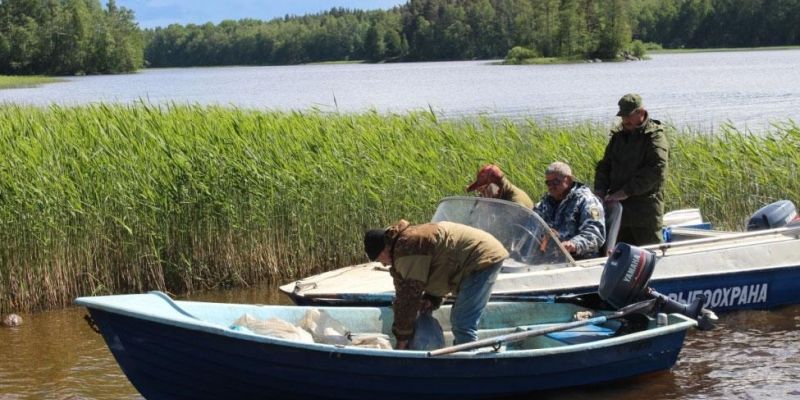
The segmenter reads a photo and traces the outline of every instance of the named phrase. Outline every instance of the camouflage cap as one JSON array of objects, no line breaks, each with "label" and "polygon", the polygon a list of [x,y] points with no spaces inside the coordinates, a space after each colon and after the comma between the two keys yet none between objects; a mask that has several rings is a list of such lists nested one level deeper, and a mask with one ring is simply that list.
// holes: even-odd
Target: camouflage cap
[{"label": "camouflage cap", "polygon": [[630,93],[625,95],[620,99],[618,103],[619,109],[617,116],[623,117],[631,114],[635,111],[641,108],[643,104],[641,96],[635,93]]}]

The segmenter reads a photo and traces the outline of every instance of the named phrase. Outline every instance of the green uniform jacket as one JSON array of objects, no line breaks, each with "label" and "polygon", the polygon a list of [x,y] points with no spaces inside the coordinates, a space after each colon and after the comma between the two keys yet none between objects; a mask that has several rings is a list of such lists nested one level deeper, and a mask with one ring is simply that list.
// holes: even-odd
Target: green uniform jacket
[{"label": "green uniform jacket", "polygon": [[604,195],[613,193],[621,189],[630,197],[622,201],[623,211],[621,226],[658,229],[662,226],[664,207],[664,187],[668,166],[669,146],[665,128],[660,121],[648,118],[643,125],[633,132],[625,132],[620,124],[611,130],[611,137],[602,159],[598,162],[595,175],[595,191]]},{"label": "green uniform jacket", "polygon": [[526,192],[514,185],[504,176],[501,178],[500,187],[500,198],[504,200],[513,202],[521,205],[529,209],[533,209],[533,202]]},{"label": "green uniform jacket", "polygon": [[387,231],[387,240],[392,246],[392,264],[390,271],[394,281],[395,289],[393,332],[398,340],[408,340],[413,334],[413,327],[424,294],[440,298],[450,293],[457,294],[462,280],[472,272],[486,268],[507,258],[509,254],[501,243],[488,233],[465,225],[448,222],[439,222],[410,226],[403,230],[394,229],[390,227]]}]

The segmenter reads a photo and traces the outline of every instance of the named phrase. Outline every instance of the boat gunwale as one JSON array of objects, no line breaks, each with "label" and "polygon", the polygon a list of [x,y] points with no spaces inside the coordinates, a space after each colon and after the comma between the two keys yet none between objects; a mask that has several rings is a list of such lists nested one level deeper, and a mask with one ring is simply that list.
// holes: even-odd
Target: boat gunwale
[{"label": "boat gunwale", "polygon": [[[306,343],[245,332],[232,330],[222,325],[187,316],[171,307],[164,307],[173,318],[139,311],[106,301],[132,296],[157,296],[150,294],[87,297],[80,297],[75,300],[76,304],[91,309],[95,309],[109,313],[159,324],[253,342],[333,354],[343,354],[394,358],[425,359],[430,358],[426,351],[402,351],[366,348],[318,343]],[[694,319],[678,314],[670,314],[670,318],[678,321],[664,326],[656,326],[645,330],[616,337],[605,338],[590,342],[538,349],[517,349],[499,352],[492,351],[465,352],[435,357],[437,359],[463,359],[525,358],[570,353],[605,348],[651,338],[668,335],[687,330],[698,324]],[[289,307],[300,309],[321,308],[312,306],[302,306],[256,305],[202,302],[176,301],[179,306],[188,303],[196,305],[231,306],[276,308]],[[355,310],[380,309],[380,307],[336,307],[343,310],[351,309]]]}]

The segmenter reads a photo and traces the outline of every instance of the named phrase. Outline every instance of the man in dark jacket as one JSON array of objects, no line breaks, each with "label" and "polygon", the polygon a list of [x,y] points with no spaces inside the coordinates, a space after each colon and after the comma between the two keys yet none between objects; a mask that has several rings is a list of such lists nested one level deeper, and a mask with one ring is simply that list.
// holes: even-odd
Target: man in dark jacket
[{"label": "man in dark jacket", "polygon": [[392,330],[396,338],[396,349],[406,349],[414,333],[414,325],[419,312],[426,312],[438,307],[443,297],[449,294],[457,295],[450,314],[452,330],[456,344],[477,340],[477,329],[481,314],[489,299],[491,290],[504,259],[508,257],[508,253],[501,243],[491,235],[481,230],[457,223],[443,222],[411,225],[404,219],[385,229],[374,229],[366,232],[364,238],[365,251],[371,261],[378,261],[385,265],[391,265],[390,271],[395,287],[395,299],[393,303],[394,318]]},{"label": "man in dark jacket", "polygon": [[606,202],[620,201],[624,209],[617,241],[635,245],[647,245],[661,242],[664,206],[664,188],[668,166],[669,148],[665,127],[661,122],[650,118],[638,94],[631,93],[624,96],[618,101],[619,111],[616,116],[621,117],[621,123],[611,130],[611,137],[602,159],[598,162],[595,173],[594,191],[596,195]]}]

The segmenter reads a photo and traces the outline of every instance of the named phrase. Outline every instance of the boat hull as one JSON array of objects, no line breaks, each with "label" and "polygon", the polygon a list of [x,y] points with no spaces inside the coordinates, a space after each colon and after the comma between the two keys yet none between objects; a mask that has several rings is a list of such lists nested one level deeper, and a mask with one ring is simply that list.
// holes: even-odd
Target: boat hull
[{"label": "boat hull", "polygon": [[128,378],[144,397],[150,400],[167,399],[310,399],[477,399],[517,395],[541,390],[611,381],[670,368],[675,364],[686,330],[642,340],[633,346],[628,343],[567,353],[515,358],[478,357],[474,358],[403,358],[328,351],[313,351],[265,343],[258,343],[146,321],[98,310],[91,310],[92,317],[100,328],[109,347]]},{"label": "boat hull", "polygon": [[[717,243],[710,243],[682,249],[669,249],[663,254],[657,254],[657,262],[649,286],[659,292],[675,300],[689,302],[702,293],[706,298],[705,307],[716,312],[725,312],[749,309],[768,309],[800,302],[800,237],[793,235],[779,234],[751,239],[733,240]],[[385,306],[391,304],[394,296],[390,273],[375,268],[373,263],[333,271],[280,287],[295,303],[303,305],[358,305]],[[583,260],[575,265],[547,269],[501,273],[494,285],[492,299],[504,301],[596,292],[606,259]]]}]

